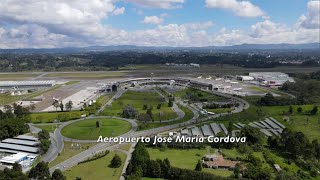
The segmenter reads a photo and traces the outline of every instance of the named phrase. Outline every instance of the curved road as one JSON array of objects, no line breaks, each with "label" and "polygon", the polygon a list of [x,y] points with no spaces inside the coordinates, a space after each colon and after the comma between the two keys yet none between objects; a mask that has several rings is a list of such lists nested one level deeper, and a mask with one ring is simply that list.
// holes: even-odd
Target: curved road
[{"label": "curved road", "polygon": [[[150,136],[158,134],[162,132],[169,131],[169,130],[192,124],[201,122],[210,119],[231,114],[240,112],[244,110],[245,109],[249,108],[249,103],[246,102],[246,101],[239,98],[223,94],[222,96],[232,98],[238,101],[240,105],[236,108],[230,113],[227,113],[219,114],[204,118],[200,119],[197,119],[199,116],[198,112],[193,108],[189,106],[186,106],[193,112],[194,116],[192,119],[185,122],[180,123],[166,126],[148,130],[136,132],[135,133],[123,135],[122,137],[126,138],[127,137],[133,137]],[[70,158],[51,168],[50,169],[51,174],[54,170],[58,168],[63,171],[75,165],[79,162],[91,156],[97,152],[104,150],[108,150],[115,149],[115,147],[119,144],[115,143],[100,143],[96,145]],[[221,95],[220,92],[219,95]],[[214,94],[216,93],[211,93]]]}]

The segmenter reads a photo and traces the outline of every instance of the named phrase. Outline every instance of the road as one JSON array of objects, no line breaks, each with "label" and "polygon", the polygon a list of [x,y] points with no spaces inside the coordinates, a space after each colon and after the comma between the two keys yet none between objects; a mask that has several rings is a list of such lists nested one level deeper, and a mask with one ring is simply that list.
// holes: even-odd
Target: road
[{"label": "road", "polygon": [[[198,111],[193,108],[189,106],[186,106],[193,112],[194,116],[191,120],[190,120],[186,122],[170,125],[153,129],[143,131],[135,132],[131,134],[126,134],[121,137],[127,138],[125,137],[134,137],[151,136],[174,129],[184,126],[192,124],[197,123],[222,116],[229,115],[229,113],[227,113],[219,114],[204,118],[200,119],[198,119],[199,115]],[[73,166],[91,156],[97,152],[104,150],[109,150],[115,148],[113,147],[119,144],[113,143],[100,143],[70,158],[51,168],[50,169],[51,174],[55,169],[59,168],[62,171],[72,167]],[[225,96],[223,93],[223,96],[228,97],[232,98],[240,101],[238,101],[240,105],[231,112],[231,114],[233,113],[237,113],[242,111],[245,109],[249,108],[249,104],[245,101],[239,98],[227,95]]]}]

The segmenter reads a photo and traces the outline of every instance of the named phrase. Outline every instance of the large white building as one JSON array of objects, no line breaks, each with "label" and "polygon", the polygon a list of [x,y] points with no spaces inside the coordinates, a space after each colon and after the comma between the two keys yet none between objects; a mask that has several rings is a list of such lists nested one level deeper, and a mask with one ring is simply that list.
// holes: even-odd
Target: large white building
[{"label": "large white building", "polygon": [[281,86],[286,82],[294,82],[294,79],[290,77],[289,76],[289,75],[284,73],[278,72],[251,72],[253,73],[249,73],[249,76],[254,78],[257,81],[263,84],[264,85],[271,87],[277,87]]},{"label": "large white building", "polygon": [[31,89],[48,88],[53,86],[57,83],[56,82],[55,80],[45,80],[43,81],[0,81],[0,89],[3,90],[18,89],[22,89],[24,90]]}]

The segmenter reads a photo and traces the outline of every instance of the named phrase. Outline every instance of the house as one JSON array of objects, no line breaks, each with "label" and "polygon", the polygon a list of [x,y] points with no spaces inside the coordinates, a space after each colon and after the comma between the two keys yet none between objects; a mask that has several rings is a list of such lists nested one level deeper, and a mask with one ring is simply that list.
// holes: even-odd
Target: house
[{"label": "house", "polygon": [[219,154],[215,154],[211,155],[206,155],[204,156],[202,164],[205,166],[203,167],[212,168],[219,168],[230,169],[234,169],[239,162],[240,164],[240,161],[233,161],[225,159],[224,159],[223,155]]}]

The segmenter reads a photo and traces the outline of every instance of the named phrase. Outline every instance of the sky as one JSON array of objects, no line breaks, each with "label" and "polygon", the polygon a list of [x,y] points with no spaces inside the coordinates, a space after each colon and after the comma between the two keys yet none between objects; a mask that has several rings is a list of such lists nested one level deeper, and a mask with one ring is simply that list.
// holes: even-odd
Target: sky
[{"label": "sky", "polygon": [[0,48],[46,48],[69,47],[80,47],[102,45],[170,46],[175,47],[229,46],[247,43],[252,44],[271,44],[288,43],[295,44],[320,42],[320,0],[71,0],[0,0]]}]

